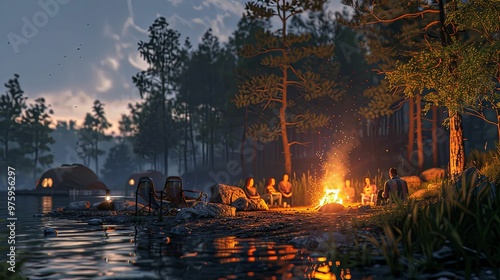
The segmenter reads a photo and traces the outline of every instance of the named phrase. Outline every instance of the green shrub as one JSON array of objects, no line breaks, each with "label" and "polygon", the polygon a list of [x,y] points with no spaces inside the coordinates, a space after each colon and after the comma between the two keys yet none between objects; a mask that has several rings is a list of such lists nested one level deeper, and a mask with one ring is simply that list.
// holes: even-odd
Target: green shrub
[{"label": "green shrub", "polygon": [[472,150],[468,157],[468,166],[474,166],[480,170],[482,174],[489,178],[489,180],[496,184],[500,184],[500,146],[497,146],[497,149],[492,151],[484,151]]},{"label": "green shrub", "polygon": [[[448,268],[464,270],[468,279],[475,272],[486,266],[493,270],[496,277],[500,277],[499,267],[500,263],[500,246],[497,241],[500,237],[500,200],[498,195],[492,196],[490,190],[491,185],[481,188],[478,192],[475,185],[468,185],[465,176],[460,183],[460,189],[450,182],[445,182],[437,202],[432,204],[421,205],[413,201],[397,204],[395,207],[373,217],[371,221],[383,227],[384,235],[370,237],[371,242],[385,259],[394,275],[404,274],[408,277],[413,277],[423,272],[433,272]],[[434,253],[446,246],[452,251],[454,261],[448,263],[436,258]]]}]

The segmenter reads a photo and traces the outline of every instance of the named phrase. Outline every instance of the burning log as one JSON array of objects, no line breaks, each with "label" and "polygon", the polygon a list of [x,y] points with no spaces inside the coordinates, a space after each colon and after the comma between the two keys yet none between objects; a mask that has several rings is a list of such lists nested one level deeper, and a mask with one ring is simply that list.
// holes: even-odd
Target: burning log
[{"label": "burning log", "polygon": [[319,212],[330,213],[337,213],[341,212],[345,210],[345,208],[342,204],[336,203],[327,203],[327,204],[320,206],[318,210]]}]

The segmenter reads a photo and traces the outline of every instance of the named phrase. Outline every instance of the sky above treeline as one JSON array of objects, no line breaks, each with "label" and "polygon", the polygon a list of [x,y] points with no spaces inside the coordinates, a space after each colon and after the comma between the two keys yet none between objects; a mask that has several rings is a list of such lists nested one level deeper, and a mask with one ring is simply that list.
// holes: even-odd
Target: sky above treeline
[{"label": "sky above treeline", "polygon": [[[195,49],[203,34],[210,28],[223,44],[228,41],[244,11],[245,1],[239,0],[151,0],[143,1],[121,0],[88,0],[84,1],[70,0],[43,0],[35,1],[1,0],[0,5],[0,15],[1,19],[0,34],[3,39],[0,48],[0,79],[2,85],[16,74],[20,74],[20,83],[30,104],[38,97],[44,97],[54,110],[53,121],[74,119],[79,125],[83,120],[86,113],[90,112],[94,100],[98,99],[105,104],[106,117],[113,125],[110,131],[118,132],[118,124],[121,114],[128,114],[127,104],[140,101],[140,97],[130,78],[147,67],[137,51],[138,41],[148,41],[148,28],[158,16],[164,16],[171,27],[181,33],[183,42],[185,38],[189,37]],[[331,10],[342,10],[340,0],[334,0],[328,5]],[[3,94],[6,89],[2,86]]]}]

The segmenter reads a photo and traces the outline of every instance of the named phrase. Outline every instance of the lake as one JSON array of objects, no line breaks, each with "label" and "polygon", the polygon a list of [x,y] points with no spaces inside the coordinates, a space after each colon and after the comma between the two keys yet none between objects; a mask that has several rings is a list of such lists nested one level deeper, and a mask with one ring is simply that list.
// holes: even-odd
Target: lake
[{"label": "lake", "polygon": [[[323,256],[315,254],[288,244],[280,244],[263,240],[238,238],[231,236],[222,238],[204,237],[177,236],[166,233],[159,235],[139,226],[105,224],[92,227],[86,223],[70,220],[47,217],[40,215],[58,207],[63,207],[73,200],[103,201],[98,197],[84,197],[16,195],[15,245],[16,270],[21,265],[22,274],[32,279],[248,279],[336,279],[332,271],[340,275],[340,270]],[[7,193],[1,193],[0,216],[4,222],[7,215]],[[2,260],[3,264],[9,252],[7,238],[1,237]],[[43,234],[48,227],[57,230],[58,234],[53,236]],[[3,236],[12,234],[13,230],[3,228],[1,232]]]}]

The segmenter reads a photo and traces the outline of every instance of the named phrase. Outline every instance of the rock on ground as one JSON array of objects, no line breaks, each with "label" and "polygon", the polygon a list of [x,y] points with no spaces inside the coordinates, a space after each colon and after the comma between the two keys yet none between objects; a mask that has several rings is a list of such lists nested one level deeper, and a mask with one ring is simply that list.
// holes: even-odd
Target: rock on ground
[{"label": "rock on ground", "polygon": [[409,191],[415,190],[419,188],[422,182],[420,178],[421,177],[415,176],[404,176],[400,178],[404,180],[407,182]]},{"label": "rock on ground", "polygon": [[72,202],[65,208],[68,210],[82,210],[89,209],[90,207],[90,202],[88,201],[74,201],[76,202]]},{"label": "rock on ground", "polygon": [[219,203],[221,204],[230,205],[239,198],[244,197],[242,198],[246,198],[246,196],[243,190],[244,189],[238,187],[221,184],[216,184],[210,188],[211,192],[210,202],[213,203]]},{"label": "rock on ground", "polygon": [[421,180],[427,182],[435,182],[439,181],[443,179],[445,174],[445,170],[441,168],[431,168],[422,172],[420,175]]},{"label": "rock on ground", "polygon": [[184,208],[176,215],[175,220],[180,222],[181,221],[199,218],[211,218],[230,217],[234,217],[236,214],[236,208],[231,206],[215,203],[197,203],[194,207],[190,208]]}]

